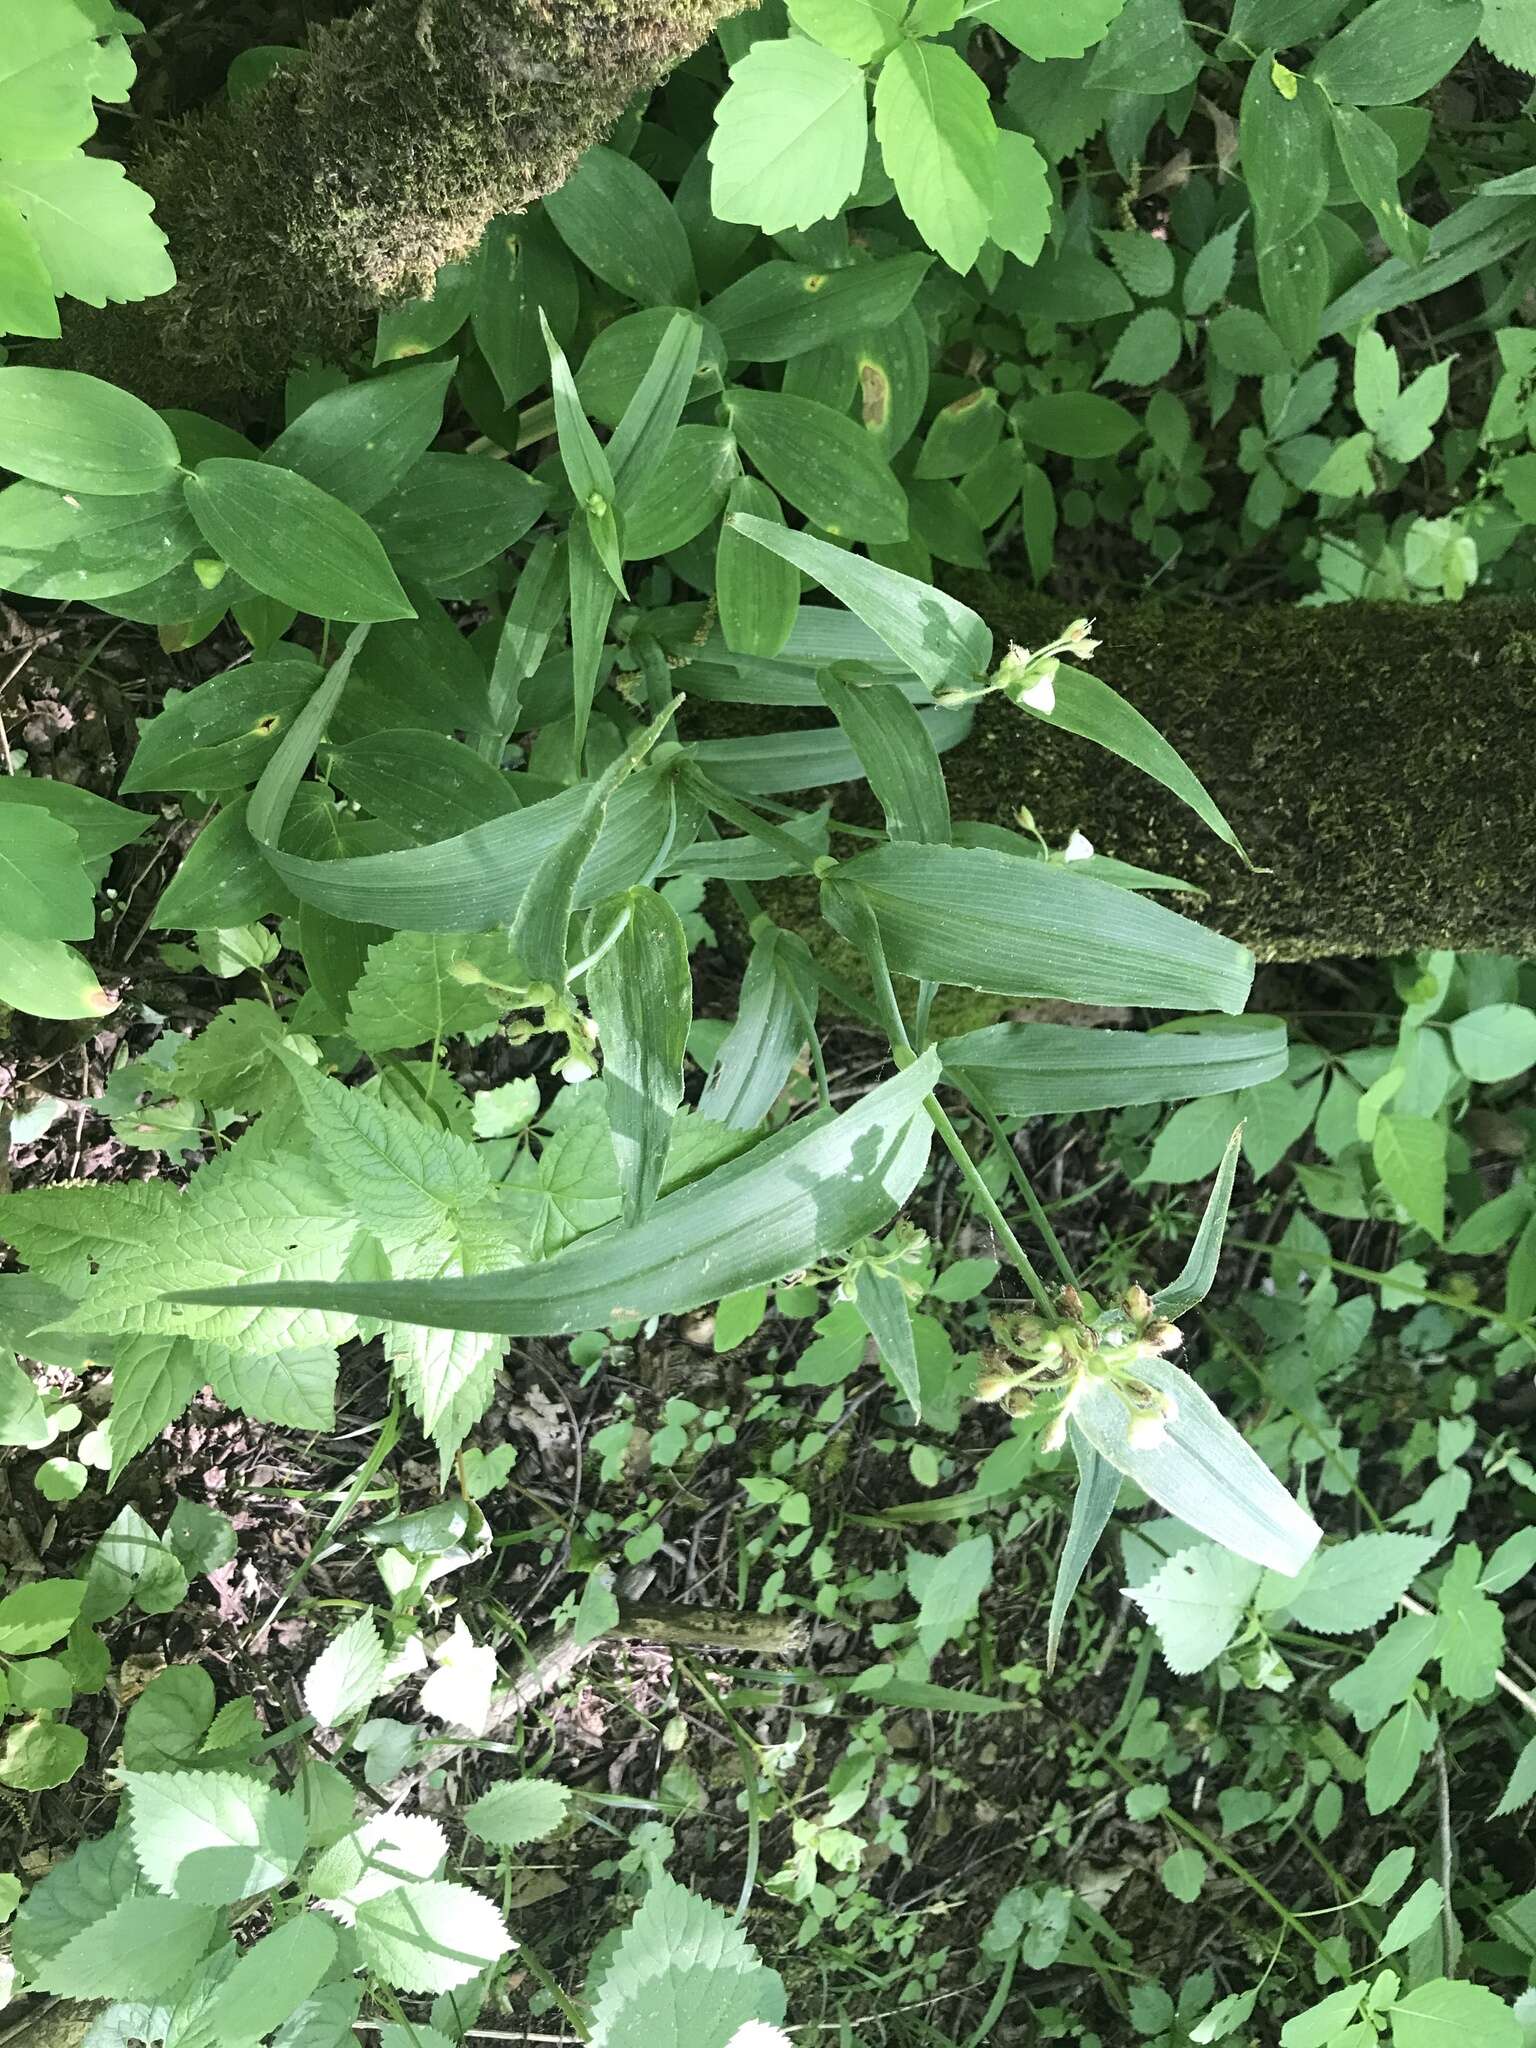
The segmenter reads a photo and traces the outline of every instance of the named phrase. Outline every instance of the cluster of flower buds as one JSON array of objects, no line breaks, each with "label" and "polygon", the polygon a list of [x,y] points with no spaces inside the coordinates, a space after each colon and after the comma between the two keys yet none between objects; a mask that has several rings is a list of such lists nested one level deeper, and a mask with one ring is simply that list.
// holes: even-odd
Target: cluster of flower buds
[{"label": "cluster of flower buds", "polygon": [[1055,709],[1055,683],[1062,657],[1090,659],[1101,643],[1091,635],[1092,620],[1081,618],[1073,620],[1059,637],[1036,651],[1012,644],[993,676],[974,688],[955,687],[935,694],[936,703],[951,705],[967,702],[999,690],[1012,704],[1049,716]]},{"label": "cluster of flower buds", "polygon": [[1134,1283],[1119,1304],[1090,1318],[1078,1290],[1066,1287],[1058,1297],[1059,1320],[1053,1323],[1032,1312],[1002,1312],[990,1318],[995,1344],[984,1351],[974,1394],[979,1401],[998,1404],[1015,1417],[1029,1412],[1044,1393],[1062,1394],[1041,1448],[1056,1449],[1064,1442],[1067,1421],[1089,1386],[1100,1381],[1111,1387],[1131,1412],[1131,1443],[1143,1449],[1160,1444],[1178,1409],[1173,1396],[1150,1383],[1138,1368],[1179,1348],[1183,1338],[1177,1326],[1159,1315],[1150,1295]]},{"label": "cluster of flower buds", "polygon": [[555,1073],[564,1083],[575,1085],[593,1078],[600,1068],[595,1051],[598,1035],[595,1023],[578,1009],[568,994],[543,981],[519,986],[497,982],[471,960],[453,961],[448,970],[452,978],[465,985],[483,985],[505,999],[508,1012],[525,1011],[531,1014],[504,1020],[503,1031],[509,1043],[518,1047],[541,1035],[554,1035],[565,1040],[565,1051],[555,1062]]},{"label": "cluster of flower buds", "polygon": [[903,1218],[895,1222],[883,1238],[869,1237],[856,1241],[842,1260],[818,1273],[822,1281],[834,1282],[840,1299],[854,1299],[860,1271],[866,1268],[895,1280],[910,1303],[919,1302],[931,1281],[930,1242],[926,1232]]}]

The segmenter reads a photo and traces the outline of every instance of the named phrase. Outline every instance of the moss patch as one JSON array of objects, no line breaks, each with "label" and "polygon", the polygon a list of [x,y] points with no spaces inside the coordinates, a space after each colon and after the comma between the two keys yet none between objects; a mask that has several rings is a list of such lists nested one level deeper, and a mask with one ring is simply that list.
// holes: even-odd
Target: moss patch
[{"label": "moss patch", "polygon": [[491,218],[522,208],[563,181],[580,153],[609,129],[633,94],[651,87],[702,40],[723,8],[720,0],[377,0],[348,19],[314,31],[311,62],[300,72],[278,76],[238,106],[207,111],[169,131],[130,165],[130,174],[153,194],[181,281],[171,293],[138,307],[72,310],[63,351],[72,365],[128,386],[153,402],[208,407],[277,389],[290,366],[312,357],[341,360],[362,342],[378,306],[429,291],[438,266],[472,251]]},{"label": "moss patch", "polygon": [[[980,705],[971,739],[945,757],[954,816],[1006,825],[1023,802],[1055,844],[1081,828],[1101,852],[1187,878],[1208,894],[1176,904],[1252,947],[1261,960],[1288,962],[1338,955],[1375,956],[1429,947],[1536,954],[1536,623],[1529,605],[1494,600],[1467,606],[1256,607],[1232,611],[1137,604],[1099,613],[1096,670],[1169,737],[1210,789],[1264,872],[1253,873],[1176,800],[1130,767],[991,698]],[[1041,645],[1066,624],[1066,607],[999,578],[958,581],[955,592],[986,615],[998,640]],[[759,891],[779,919],[814,938],[814,895],[784,882]],[[709,705],[696,722],[715,734],[784,727],[789,717]],[[835,791],[837,815],[862,824],[879,820],[867,789]]]}]

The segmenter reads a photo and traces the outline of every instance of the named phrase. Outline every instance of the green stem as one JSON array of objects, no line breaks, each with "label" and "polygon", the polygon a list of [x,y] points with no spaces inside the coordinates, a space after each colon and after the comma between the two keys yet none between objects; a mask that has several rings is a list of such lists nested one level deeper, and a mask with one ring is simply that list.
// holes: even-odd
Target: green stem
[{"label": "green stem", "polygon": [[1079,1285],[1078,1279],[1028,1175],[1000,1121],[982,1097],[971,1087],[957,1082],[991,1136],[1024,1200],[1031,1218],[1065,1283],[1074,1287]]},{"label": "green stem", "polygon": [[942,1141],[956,1162],[976,1204],[980,1208],[1022,1276],[1037,1304],[1049,1315],[1056,1316],[1056,1305],[1034,1266],[988,1188],[952,1122],[935,1097],[930,1094],[923,1104]]}]

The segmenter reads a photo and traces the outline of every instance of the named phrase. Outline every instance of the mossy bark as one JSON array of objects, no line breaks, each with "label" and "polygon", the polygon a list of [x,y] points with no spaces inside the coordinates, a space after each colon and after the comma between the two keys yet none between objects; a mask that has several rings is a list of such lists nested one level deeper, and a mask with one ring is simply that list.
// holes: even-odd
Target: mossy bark
[{"label": "mossy bark", "polygon": [[[1101,749],[1050,729],[994,696],[982,702],[969,741],[945,757],[954,816],[1007,825],[1024,803],[1053,844],[1080,828],[1101,852],[1189,880],[1206,893],[1177,905],[1251,946],[1262,961],[1298,961],[1333,955],[1378,956],[1429,947],[1536,955],[1536,612],[1530,605],[1488,600],[1463,606],[1180,608],[1147,603],[1101,610],[1094,669],[1156,724],[1206,783],[1259,867],[1254,873],[1175,798]],[[1043,645],[1067,623],[1063,605],[999,578],[955,580],[955,592],[987,617],[999,644]],[[813,915],[810,894],[775,884],[774,912],[805,927]],[[858,822],[878,818],[866,790],[839,792],[841,814]]]},{"label": "mossy bark", "polygon": [[166,131],[128,165],[131,177],[151,192],[181,280],[170,293],[139,306],[71,311],[61,359],[133,389],[154,403],[209,407],[278,389],[291,365],[316,357],[337,361],[362,341],[379,306],[430,292],[437,267],[471,252],[491,218],[519,209],[561,183],[582,151],[609,130],[632,96],[653,86],[700,42],[734,0],[379,0],[315,33],[307,66],[280,75],[237,105],[208,110]]}]

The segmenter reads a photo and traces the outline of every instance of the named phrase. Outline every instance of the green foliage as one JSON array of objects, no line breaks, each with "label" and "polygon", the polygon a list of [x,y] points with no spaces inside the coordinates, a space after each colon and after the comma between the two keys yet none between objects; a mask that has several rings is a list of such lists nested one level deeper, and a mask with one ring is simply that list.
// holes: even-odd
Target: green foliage
[{"label": "green foliage", "polygon": [[164,234],[151,222],[152,199],[126,180],[121,164],[81,148],[97,130],[96,101],[127,102],[136,67],[125,37],[143,26],[131,15],[102,0],[19,0],[8,16],[8,43],[0,68],[0,332],[55,340],[61,331],[56,300],[68,294],[94,306],[137,301],[166,290],[176,281]]},{"label": "green foliage", "polygon": [[[121,1823],[30,1888],[12,1952],[23,1985],[118,2004],[103,2037],[330,2048],[372,1997],[386,2048],[457,2038],[504,1977],[522,1850],[581,1829],[593,1803],[525,1756],[459,1812],[434,1773],[459,1740],[507,1751],[508,1612],[465,1572],[535,1542],[575,1652],[610,1643],[699,1463],[751,1420],[730,1477],[740,1601],[826,1619],[854,1649],[783,1702],[760,1671],[723,1702],[701,1668],[677,1667],[736,1738],[753,1910],[794,1908],[817,1967],[923,2012],[942,1972],[869,1889],[926,1792],[893,1717],[1032,1716],[1071,1724],[1069,1801],[1031,1840],[1071,1851],[1064,1884],[1021,1884],[954,1947],[991,2028],[1019,1970],[1092,1969],[1121,2029],[1167,2044],[1240,2038],[1256,2016],[1291,2048],[1516,2041],[1532,1915],[1491,1876],[1386,1859],[1359,1885],[1334,1835],[1344,1819],[1416,1824],[1492,1736],[1505,1817],[1536,1797],[1536,1748],[1497,1721],[1531,1541],[1485,1542],[1473,1484],[1536,1485],[1490,1386],[1528,1365],[1536,1303],[1536,1197],[1526,1165],[1536,988],[1518,962],[1439,953],[1397,963],[1372,1012],[1245,1018],[1256,962],[1165,875],[1094,850],[960,817],[943,761],[986,696],[1130,764],[1237,861],[1249,859],[1214,794],[1136,708],[1093,675],[1090,621],[1006,650],[937,573],[1024,561],[1036,583],[1231,594],[1264,577],[1306,602],[1529,590],[1536,357],[1526,327],[1532,122],[1493,65],[1534,57],[1501,0],[1247,0],[1198,23],[1176,0],[796,1],[731,23],[664,96],[380,322],[372,357],[295,371],[279,414],[250,393],[250,436],[47,363],[0,367],[0,585],[23,601],[87,604],[224,663],[143,720],[124,793],[179,802],[203,827],[151,912],[165,968],[240,985],[197,1034],[138,1041],[97,1106],[155,1173],[1,1195],[0,1441],[38,1461],[35,1488],[62,1516],[122,1482],[202,1393],[280,1431],[329,1432],[367,1346],[390,1403],[373,1455],[338,1484],[327,1547],[406,1438],[435,1450],[442,1497],[362,1524],[369,1588],[316,1600],[295,1725],[172,1663],[122,1719]],[[78,146],[129,76],[112,10],[78,0],[67,39],[1,77],[0,238],[0,317],[45,339],[54,289],[124,298],[163,285],[117,167]],[[157,1529],[137,1492],[103,1512],[79,1569],[0,1598],[0,1786],[48,1794],[89,1761],[72,1709],[107,1683],[112,1629],[171,1614],[236,1556],[236,1529],[189,1499]],[[608,2048],[769,2048],[791,2002],[736,1920],[665,1872],[671,1821],[712,1796],[681,1754],[614,1866],[643,1897],[576,1999],[528,1953],[534,1993]],[[149,818],[27,771],[0,783],[0,1001],[49,1019],[108,1007],[84,957],[108,861]],[[1269,1895],[1230,1840],[1298,1841],[1327,1879],[1325,1933],[1280,1902],[1286,1948],[1223,1994],[1207,1969],[1166,1990],[1107,1921],[1113,1890],[1074,1875],[1108,1790],[1160,1914]],[[504,1519],[517,1450],[482,1433],[512,1340],[554,1340],[619,1403],[584,1439],[558,1539]],[[1070,1258],[1025,1162],[1044,1118],[1078,1116],[1146,1227]],[[1093,1558],[1124,1494],[1124,1579],[1149,1630],[1108,1736],[1070,1720],[1106,1675]],[[638,1420],[661,1318],[690,1321],[746,1390],[670,1389]],[[941,990],[1154,1015],[945,1027]],[[911,1220],[938,1138],[967,1253]],[[791,878],[821,906],[817,946],[774,923],[754,885]],[[870,1432],[855,1513],[832,1495],[842,1422],[868,1400]],[[52,1375],[110,1372],[110,1405],[91,1431]],[[1145,1688],[1153,1647],[1189,1681],[1184,1729]],[[850,1088],[840,1032],[851,1015],[878,1065]],[[1001,1653],[998,1628],[1038,1591],[1037,1625]],[[280,58],[255,52],[230,79],[246,95]],[[1502,1260],[1496,1304],[1459,1260]],[[739,989],[690,954],[746,957]],[[753,1896],[767,1826],[785,1859]],[[1494,1931],[1461,1956],[1458,1914]],[[409,1809],[426,1781],[447,1825]]]}]

